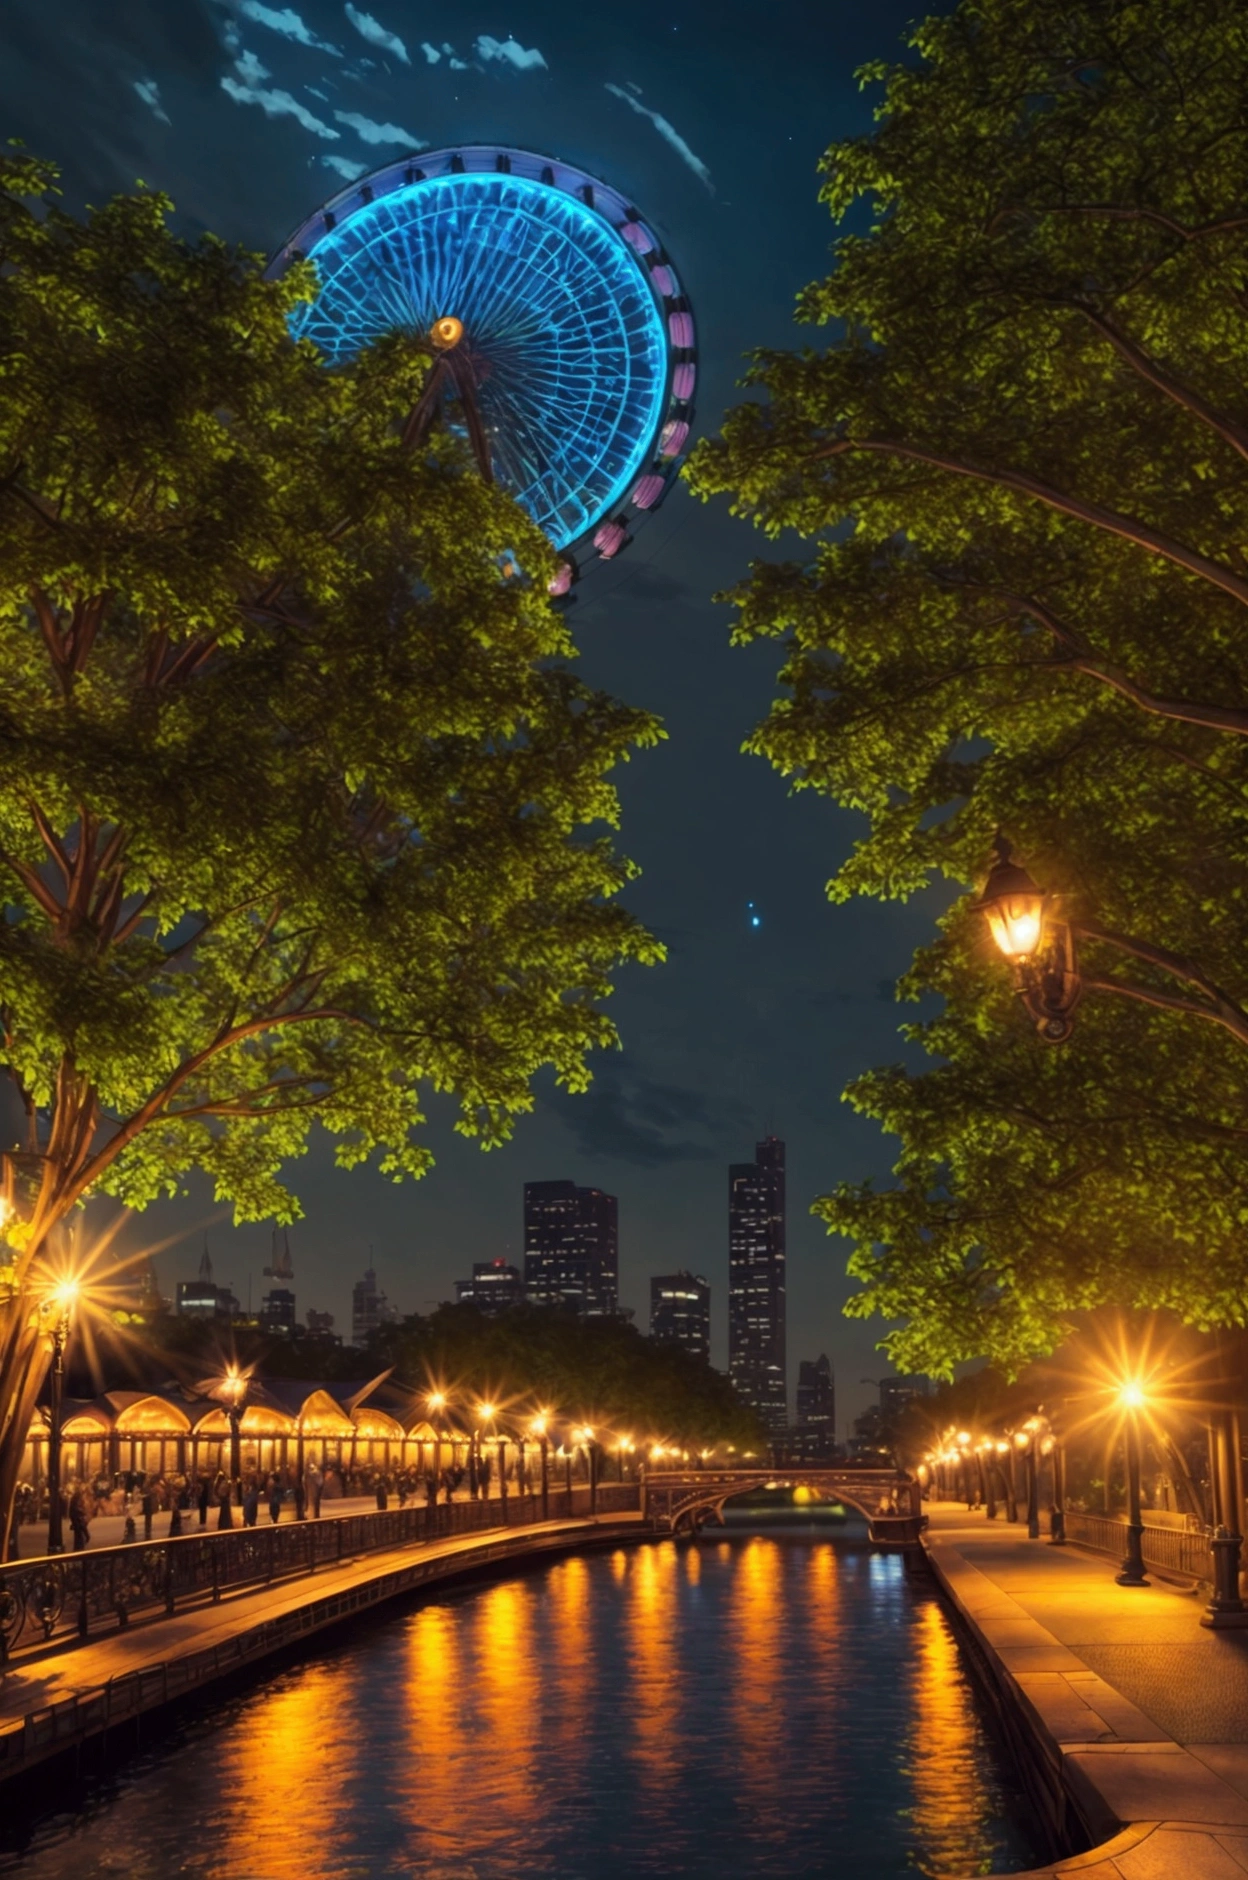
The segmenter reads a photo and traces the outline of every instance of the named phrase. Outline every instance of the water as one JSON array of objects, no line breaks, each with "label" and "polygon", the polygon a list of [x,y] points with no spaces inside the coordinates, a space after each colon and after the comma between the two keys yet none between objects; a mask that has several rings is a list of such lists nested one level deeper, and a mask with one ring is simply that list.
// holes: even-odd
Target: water
[{"label": "water", "polygon": [[194,1717],[149,1726],[158,1741],[72,1794],[75,1811],[17,1821],[7,1803],[0,1831],[0,1871],[32,1880],[162,1880],[177,1873],[221,1880],[627,1880],[640,1875],[715,1876],[715,1880],[834,1875],[839,1880],[980,1874],[1026,1867],[1040,1857],[1017,1823],[1019,1803],[981,1716],[947,1619],[929,1584],[858,1542],[776,1531],[708,1539],[698,1546],[657,1543],[572,1558],[379,1617]]}]

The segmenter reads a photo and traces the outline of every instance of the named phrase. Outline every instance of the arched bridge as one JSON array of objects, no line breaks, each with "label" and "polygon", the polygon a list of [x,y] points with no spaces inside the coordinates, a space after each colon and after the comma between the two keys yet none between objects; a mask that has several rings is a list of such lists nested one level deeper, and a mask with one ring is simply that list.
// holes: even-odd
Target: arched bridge
[{"label": "arched bridge", "polygon": [[651,1521],[673,1533],[697,1529],[708,1516],[719,1517],[726,1500],[758,1488],[808,1488],[824,1498],[847,1504],[867,1518],[872,1542],[878,1545],[914,1546],[925,1524],[919,1484],[901,1472],[885,1469],[822,1468],[788,1464],[778,1468],[754,1468],[646,1471],[643,1477],[643,1511]]}]

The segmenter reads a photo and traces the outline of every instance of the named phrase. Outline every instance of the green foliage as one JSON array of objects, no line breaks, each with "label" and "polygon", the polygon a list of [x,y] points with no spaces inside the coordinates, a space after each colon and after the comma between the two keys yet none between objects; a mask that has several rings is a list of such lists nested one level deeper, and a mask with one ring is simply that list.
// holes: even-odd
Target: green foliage
[{"label": "green foliage", "polygon": [[850,1098],[903,1139],[896,1189],[840,1189],[819,1205],[830,1226],[854,1239],[852,1270],[865,1284],[850,1309],[903,1321],[885,1342],[901,1369],[941,1372],[981,1352],[1012,1369],[1065,1336],[1070,1311],[1106,1300],[1171,1307],[1200,1324],[1244,1322],[1242,1053],[1225,1030],[1113,996],[1115,987],[1181,1004],[1195,971],[1241,1020],[1248,995],[1245,787],[1248,782],[1248,322],[1247,17],[1234,0],[969,1],[915,31],[918,66],[866,74],[887,84],[876,132],[827,152],[823,198],[843,223],[831,276],[805,290],[799,311],[833,331],[827,348],[754,356],[746,401],[695,457],[690,480],[774,534],[794,528],[814,542],[808,562],[759,562],[734,594],[737,641],[783,640],[783,694],[748,743],[794,782],[863,812],[869,826],[829,892],[904,898],[938,875],[966,888],[982,875],[993,830],[1003,828],[1071,918],[1166,948],[1176,969],[1130,960],[1103,939],[1085,943],[1084,966],[1103,989],[1084,1003],[1074,1041],[1055,1053],[1028,1034],[964,900],[904,987],[943,996],[942,1016],[908,1030],[939,1066],[920,1078],[894,1068],[857,1081]]},{"label": "green foliage", "polygon": [[610,769],[661,735],[654,719],[587,688],[567,664],[574,650],[545,590],[554,563],[547,543],[508,497],[482,483],[449,435],[414,455],[399,436],[430,363],[419,342],[398,334],[340,370],[288,336],[287,315],[316,285],[307,268],[268,284],[259,257],[171,233],[161,196],[120,197],[79,222],[56,207],[49,168],[17,154],[0,162],[0,845],[7,913],[0,931],[0,1059],[29,1117],[15,1185],[27,1245],[92,1188],[142,1207],[200,1166],[241,1219],[298,1212],[280,1173],[320,1120],[346,1166],[371,1158],[394,1179],[423,1172],[421,1089],[455,1093],[461,1130],[490,1146],[507,1137],[543,1066],[572,1090],[588,1083],[587,1053],[616,1039],[602,1005],[620,961],[656,961],[662,950],[614,899],[633,871],[601,831],[617,819]]},{"label": "green foliage", "polygon": [[764,1449],[766,1439],[752,1413],[741,1405],[727,1377],[675,1346],[652,1344],[633,1327],[619,1320],[584,1320],[559,1311],[523,1307],[490,1319],[470,1305],[444,1305],[429,1317],[411,1316],[398,1326],[382,1328],[371,1343],[379,1362],[394,1364],[399,1377],[416,1385],[435,1384],[468,1402],[481,1397],[505,1405],[509,1399],[540,1404],[560,1416],[634,1435],[692,1444],[731,1443]]}]

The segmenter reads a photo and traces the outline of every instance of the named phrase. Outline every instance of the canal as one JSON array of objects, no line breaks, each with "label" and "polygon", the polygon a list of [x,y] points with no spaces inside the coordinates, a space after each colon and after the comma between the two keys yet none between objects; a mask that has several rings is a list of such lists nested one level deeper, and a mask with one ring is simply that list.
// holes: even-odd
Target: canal
[{"label": "canal", "polygon": [[700,1544],[650,1543],[567,1559],[388,1612],[194,1715],[152,1722],[145,1746],[77,1787],[62,1779],[53,1805],[23,1818],[10,1796],[0,1814],[0,1873],[36,1880],[193,1875],[222,1880],[631,1880],[631,1876],[836,1876],[838,1880],[967,1875],[1023,1868],[1038,1859],[1009,1767],[994,1746],[945,1613],[929,1582],[857,1540],[814,1532],[710,1532]]}]

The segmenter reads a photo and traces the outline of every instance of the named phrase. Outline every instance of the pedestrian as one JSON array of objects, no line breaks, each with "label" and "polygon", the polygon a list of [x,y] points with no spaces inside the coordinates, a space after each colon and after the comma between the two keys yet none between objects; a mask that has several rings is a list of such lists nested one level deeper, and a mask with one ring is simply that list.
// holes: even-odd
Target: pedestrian
[{"label": "pedestrian", "polygon": [[197,1501],[200,1529],[206,1528],[210,1498],[210,1489],[208,1479],[206,1475],[200,1480]]},{"label": "pedestrian", "polygon": [[175,1498],[172,1503],[168,1533],[168,1538],[173,1539],[181,1536],[182,1531],[182,1509],[179,1501]]},{"label": "pedestrian", "polygon": [[90,1492],[85,1483],[79,1483],[71,1496],[69,1511],[74,1550],[79,1551],[84,1550],[89,1544],[89,1519],[94,1510]]},{"label": "pedestrian", "polygon": [[306,1494],[303,1477],[296,1477],[294,1488],[295,1515],[296,1521],[303,1521],[306,1517]]},{"label": "pedestrian", "polygon": [[387,1511],[388,1499],[386,1482],[384,1476],[379,1474],[377,1478],[375,1494],[376,1506],[379,1511]]},{"label": "pedestrian", "polygon": [[154,1486],[149,1476],[145,1482],[142,1493],[141,1502],[141,1507],[144,1523],[144,1541],[150,1541],[152,1537],[152,1526],[155,1509],[155,1499]]},{"label": "pedestrian", "polygon": [[275,1525],[279,1522],[282,1502],[282,1487],[275,1473],[269,1476],[268,1491],[268,1503],[271,1521]]},{"label": "pedestrian", "polygon": [[305,1470],[304,1487],[308,1511],[312,1519],[319,1518],[324,1479],[320,1470],[315,1461],[310,1461]]},{"label": "pedestrian", "polygon": [[242,1507],[243,1513],[243,1523],[245,1527],[255,1527],[257,1523],[260,1497],[258,1482],[252,1477],[249,1481],[243,1499]]},{"label": "pedestrian", "polygon": [[218,1530],[233,1528],[233,1522],[231,1502],[232,1492],[231,1484],[224,1473],[219,1473],[213,1486],[218,1507]]}]

